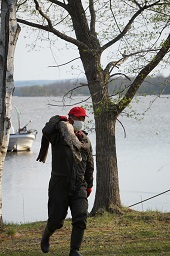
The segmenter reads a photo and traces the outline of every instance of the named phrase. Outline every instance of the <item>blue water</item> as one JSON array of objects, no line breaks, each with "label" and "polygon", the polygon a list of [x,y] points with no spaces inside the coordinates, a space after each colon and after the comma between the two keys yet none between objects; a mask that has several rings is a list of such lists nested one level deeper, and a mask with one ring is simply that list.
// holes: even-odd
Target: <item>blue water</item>
[{"label": "blue water", "polygon": [[[124,115],[119,118],[123,125],[126,132],[126,139],[122,126],[117,121],[116,130],[116,136],[117,152],[119,175],[120,193],[122,204],[128,206],[155,195],[170,189],[170,119],[170,99],[166,97],[156,99],[149,110],[150,103],[155,99],[155,95],[154,96],[138,97],[139,103],[133,102],[133,109],[140,113],[136,118],[128,118]],[[31,118],[32,122],[28,128],[38,129],[38,134],[30,152],[9,153],[6,158],[3,173],[2,191],[3,195],[3,220],[6,222],[12,222],[19,223],[46,220],[47,216],[47,201],[48,185],[51,169],[51,153],[50,150],[45,164],[36,161],[39,150],[41,138],[41,131],[44,125],[52,115],[58,114],[67,115],[68,111],[72,106],[67,107],[57,106],[49,106],[48,102],[57,105],[61,104],[61,98],[46,98],[44,97],[36,98],[13,97],[13,106],[16,106],[22,112],[21,117],[21,126],[26,124]],[[143,211],[149,210],[170,211],[170,192],[169,192],[132,207],[132,209]],[[95,194],[95,181],[92,194],[89,199],[89,212],[93,205]],[[93,151],[95,155],[95,133],[88,133],[93,146]],[[13,109],[13,125],[17,129],[17,120],[15,111]],[[67,103],[74,105],[76,102],[80,102],[81,98],[77,97],[73,101],[69,100]],[[93,115],[88,109],[89,121],[93,119]]]}]

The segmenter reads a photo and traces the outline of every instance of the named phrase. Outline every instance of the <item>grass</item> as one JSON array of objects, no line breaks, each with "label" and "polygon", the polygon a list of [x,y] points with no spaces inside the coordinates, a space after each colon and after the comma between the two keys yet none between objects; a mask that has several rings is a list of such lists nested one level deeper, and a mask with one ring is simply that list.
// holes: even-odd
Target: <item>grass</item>
[{"label": "grass", "polygon": [[[88,225],[84,237],[81,249],[82,256],[98,256],[103,255],[123,256],[127,255],[132,256],[170,256],[170,213],[164,213],[148,211],[149,212],[125,211],[124,214],[120,215],[105,213],[102,216],[88,217]],[[20,255],[33,256],[39,256],[44,255],[41,251],[39,246],[42,232],[46,223],[42,222],[35,222],[37,223],[19,225],[11,224],[4,224],[3,228],[0,232],[0,255],[9,255],[16,256]],[[50,241],[51,247],[50,252],[46,255],[68,256],[69,252],[69,248],[71,228],[71,220],[66,220],[63,228],[55,232],[52,236]]]}]

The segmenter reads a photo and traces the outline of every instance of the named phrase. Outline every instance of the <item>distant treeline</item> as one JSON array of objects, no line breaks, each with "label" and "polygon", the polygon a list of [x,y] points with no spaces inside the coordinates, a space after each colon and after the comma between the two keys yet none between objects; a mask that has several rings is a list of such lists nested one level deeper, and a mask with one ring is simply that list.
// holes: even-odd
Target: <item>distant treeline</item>
[{"label": "distant treeline", "polygon": [[[51,96],[62,96],[66,94],[70,95],[71,94],[75,96],[78,95],[87,96],[90,94],[88,89],[86,80],[84,79],[80,79],[76,81],[70,80],[57,81],[53,83],[41,85],[23,86],[19,86],[15,88],[14,92],[14,96],[28,97]],[[170,94],[170,77],[157,76],[155,77],[148,77],[143,83],[137,93],[139,95],[151,95],[166,94]],[[131,80],[130,82],[127,78],[118,77],[110,81],[109,86],[109,91],[110,95],[124,94],[128,89],[128,86],[133,82],[134,78],[130,78]]]}]

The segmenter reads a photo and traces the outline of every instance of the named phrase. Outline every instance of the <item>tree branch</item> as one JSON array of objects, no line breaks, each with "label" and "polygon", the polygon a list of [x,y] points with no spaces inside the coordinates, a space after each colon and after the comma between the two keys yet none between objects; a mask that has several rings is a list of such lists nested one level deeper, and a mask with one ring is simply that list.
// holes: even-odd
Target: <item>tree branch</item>
[{"label": "tree branch", "polygon": [[126,59],[130,56],[126,55],[124,56],[122,57],[124,58],[119,59],[121,60],[109,62],[104,70],[104,72],[106,75],[110,73],[111,71],[110,72],[111,67],[113,69],[115,67],[116,67],[120,65],[125,61],[126,61]]},{"label": "tree branch", "polygon": [[49,2],[53,3],[63,8],[68,11],[67,5],[66,4],[56,0],[49,0]]},{"label": "tree branch", "polygon": [[126,138],[126,131],[121,121],[116,118],[116,119],[121,125],[124,131],[124,138]]},{"label": "tree branch", "polygon": [[79,57],[72,59],[72,60],[62,64],[55,66],[57,65],[53,66],[47,66],[50,67],[59,67],[64,66],[78,59],[80,59],[80,57]]},{"label": "tree branch", "polygon": [[93,0],[89,0],[89,8],[91,16],[90,29],[91,32],[94,36],[95,34],[95,25],[96,17],[94,7],[94,1]]},{"label": "tree branch", "polygon": [[[84,102],[87,102],[91,97],[90,95],[89,97],[85,99],[75,103],[71,104],[64,104],[64,103],[61,105],[53,104],[49,103],[46,105],[51,106],[55,106],[60,107],[67,106],[71,106],[78,105]],[[62,102],[64,101],[65,94],[63,97],[63,101]]]},{"label": "tree branch", "polygon": [[153,52],[160,50],[161,49],[147,49],[145,50],[141,50],[133,53],[127,54],[122,54],[123,58],[121,58],[121,59],[117,61],[113,61],[109,62],[104,70],[104,73],[107,74],[111,73],[112,70],[109,69],[113,69],[115,67],[119,66],[127,60],[128,58],[138,54],[144,53]]},{"label": "tree branch", "polygon": [[[125,85],[125,87],[121,90],[117,91],[116,93],[112,94],[109,95],[109,98],[116,97],[114,96],[120,95],[124,92],[125,92],[126,89],[130,87],[130,85]],[[119,96],[119,98],[120,98],[120,97]]]},{"label": "tree branch", "polygon": [[19,9],[19,8],[27,2],[27,0],[24,0],[24,1],[18,4],[18,2],[16,8],[16,13]]},{"label": "tree branch", "polygon": [[142,8],[140,4],[135,0],[134,1],[134,2],[139,8],[140,10]]},{"label": "tree branch", "polygon": [[[73,88],[66,92],[64,96],[62,97],[64,98],[69,94],[71,94],[72,96],[73,91],[74,91],[80,88],[84,87],[88,87],[88,84],[80,83],[80,85],[75,87],[76,88]],[[91,96],[88,98],[89,99]],[[86,100],[85,99],[85,101],[86,101]]]},{"label": "tree branch", "polygon": [[17,21],[18,22],[26,25],[32,27],[40,29],[45,31],[50,32],[54,34],[60,38],[77,46],[78,47],[83,48],[88,50],[88,48],[86,44],[79,41],[75,39],[64,34],[52,27],[46,26],[36,23],[31,22],[18,18]]},{"label": "tree branch", "polygon": [[39,13],[47,22],[50,29],[53,29],[52,23],[49,17],[44,13],[39,5],[38,1],[36,0],[34,0],[35,5],[36,9]]},{"label": "tree branch", "polygon": [[139,73],[131,85],[126,94],[122,99],[116,106],[117,106],[117,112],[118,114],[122,112],[128,105],[132,100],[136,93],[139,88],[144,80],[148,75],[159,63],[164,57],[168,52],[170,48],[170,33],[167,38],[162,45],[161,49],[159,51],[153,58]]},{"label": "tree branch", "polygon": [[[130,81],[132,80],[125,74],[118,72],[120,73],[115,73],[110,76],[110,78],[114,76],[121,75],[122,75]],[[112,81],[111,79],[110,83]]]},{"label": "tree branch", "polygon": [[112,9],[112,5],[111,0],[110,1],[110,10],[111,12],[117,27],[120,33],[121,33],[121,32],[120,28],[118,24],[115,16]]},{"label": "tree branch", "polygon": [[112,40],[107,43],[101,47],[101,52],[102,52],[109,47],[115,43],[119,40],[130,30],[131,26],[136,18],[145,10],[155,5],[161,1],[159,0],[154,3],[149,5],[147,5],[146,4],[142,7],[140,6],[139,10],[134,14],[127,24],[119,35]]}]

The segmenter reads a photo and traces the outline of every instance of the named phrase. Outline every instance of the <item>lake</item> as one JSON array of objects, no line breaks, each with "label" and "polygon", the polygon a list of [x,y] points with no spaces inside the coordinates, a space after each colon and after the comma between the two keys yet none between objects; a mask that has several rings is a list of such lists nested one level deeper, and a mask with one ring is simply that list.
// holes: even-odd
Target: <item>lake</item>
[{"label": "lake", "polygon": [[[125,116],[118,117],[125,129],[126,133],[126,138],[123,129],[119,122],[117,122],[116,129],[116,136],[117,152],[119,175],[120,193],[122,204],[128,206],[154,196],[170,189],[170,99],[167,95],[157,98],[154,96],[148,96],[144,97],[140,96],[135,99],[132,104],[133,108],[140,115],[136,115],[137,119]],[[41,130],[50,117],[57,114],[62,115],[66,115],[71,107],[75,105],[80,105],[81,97],[76,97],[72,100],[68,100],[64,103],[71,105],[67,108],[62,105],[61,98],[29,97],[13,97],[13,106],[15,106],[22,112],[21,117],[21,126],[24,126],[31,119],[32,121],[29,126],[30,129],[37,129],[38,133],[36,139],[30,152],[7,153],[2,179],[2,185],[3,205],[2,210],[4,222],[22,223],[38,221],[43,221],[47,219],[48,181],[49,182],[51,170],[51,154],[50,150],[45,164],[36,161],[40,146],[41,140]],[[144,211],[149,210],[170,211],[170,191],[145,202],[139,204],[131,208],[137,210]],[[95,155],[95,132],[89,132],[89,137],[92,143],[94,155]],[[89,199],[89,212],[93,205],[95,194],[95,181],[92,194]],[[12,116],[13,125],[17,130],[17,115],[13,107]],[[89,116],[88,120],[93,122],[93,115],[89,109],[87,111]],[[57,106],[50,106],[49,103]]]}]

